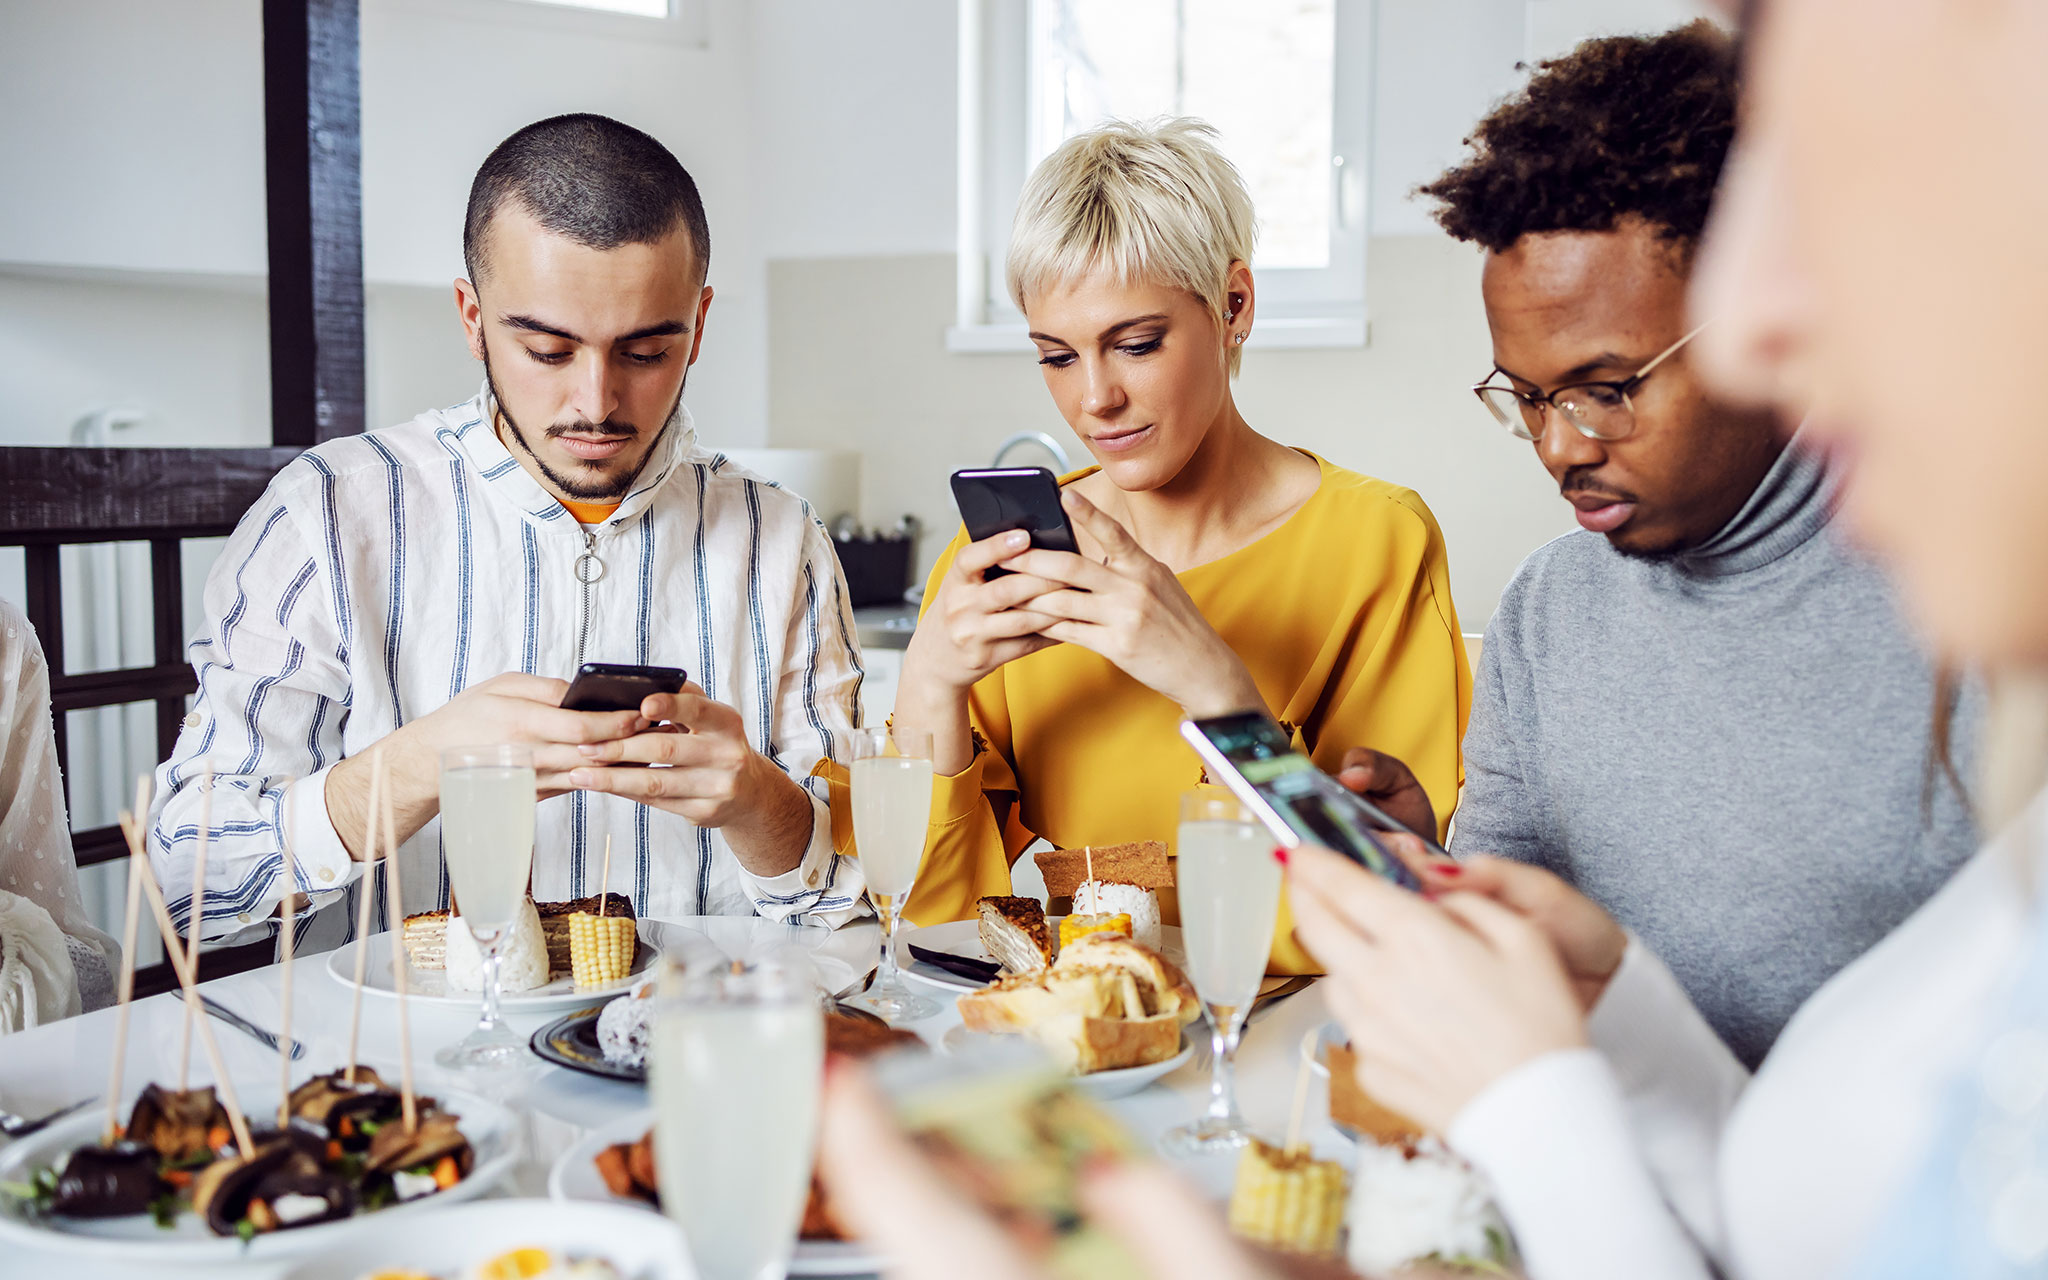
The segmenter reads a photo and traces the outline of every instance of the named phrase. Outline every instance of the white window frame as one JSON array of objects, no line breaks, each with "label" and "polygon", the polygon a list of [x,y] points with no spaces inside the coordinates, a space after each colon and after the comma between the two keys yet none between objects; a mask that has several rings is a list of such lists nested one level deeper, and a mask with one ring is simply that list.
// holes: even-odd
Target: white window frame
[{"label": "white window frame", "polygon": [[[946,330],[946,350],[957,353],[1011,353],[1033,350],[1024,322],[1004,288],[1001,265],[1011,219],[1026,174],[1031,52],[1029,0],[958,0],[958,92],[955,320]],[[1370,150],[1375,0],[1336,0],[1332,135],[1333,261],[1321,269],[1254,268],[1259,287],[1258,312],[1249,343],[1274,348],[1355,348],[1367,345],[1369,330],[1365,287],[1370,221]]]},{"label": "white window frame", "polygon": [[702,49],[709,47],[709,0],[668,0],[668,15],[657,17],[577,7],[538,0],[372,0],[380,9],[405,14],[429,13],[474,22],[521,26],[549,32],[581,34]]}]

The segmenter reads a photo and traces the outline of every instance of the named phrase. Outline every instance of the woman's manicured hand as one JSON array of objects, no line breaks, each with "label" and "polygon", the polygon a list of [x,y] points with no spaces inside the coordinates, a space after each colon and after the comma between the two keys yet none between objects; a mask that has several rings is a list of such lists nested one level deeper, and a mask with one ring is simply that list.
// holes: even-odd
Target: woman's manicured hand
[{"label": "woman's manicured hand", "polygon": [[1070,486],[1062,495],[1063,506],[1079,532],[1099,549],[1100,562],[1082,555],[1046,549],[1026,550],[1000,563],[1052,586],[1030,601],[1029,613],[1049,620],[1037,633],[1051,640],[1071,643],[1099,654],[1139,682],[1178,703],[1191,716],[1207,716],[1265,706],[1245,665],[1203,616],[1173,572],[1144,551],[1123,527]]},{"label": "woman's manicured hand", "polygon": [[1584,1010],[1590,1012],[1621,963],[1628,941],[1623,928],[1599,906],[1548,870],[1482,853],[1448,863],[1432,857],[1420,841],[1398,834],[1385,837],[1390,847],[1415,870],[1434,894],[1461,892],[1482,895],[1520,914],[1550,939]]},{"label": "woman's manicured hand", "polygon": [[949,691],[962,692],[1003,664],[1058,643],[1040,632],[1054,618],[1029,606],[1058,584],[1020,572],[986,579],[985,572],[1029,547],[1028,533],[1013,530],[961,547],[913,635],[905,660],[905,672],[929,679]]},{"label": "woman's manicured hand", "polygon": [[1434,901],[1395,886],[1336,854],[1306,845],[1288,854],[1288,888],[1298,936],[1328,972],[1329,1003],[1357,1050],[1359,1083],[1378,1099],[1437,1132],[1446,1131],[1463,1107],[1493,1082],[1546,1053],[1585,1045],[1584,1014],[1565,966],[1545,930],[1514,909],[1479,893],[1444,891]]}]

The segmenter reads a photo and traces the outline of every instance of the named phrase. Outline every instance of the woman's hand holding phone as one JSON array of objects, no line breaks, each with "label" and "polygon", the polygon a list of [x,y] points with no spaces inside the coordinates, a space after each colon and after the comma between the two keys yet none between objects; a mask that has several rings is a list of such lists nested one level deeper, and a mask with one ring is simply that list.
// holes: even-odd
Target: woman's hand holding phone
[{"label": "woman's hand holding phone", "polygon": [[1013,529],[961,547],[912,637],[909,653],[915,655],[917,668],[948,688],[963,692],[998,667],[1056,643],[1038,633],[1054,619],[1033,607],[1034,600],[1059,585],[1024,572],[986,578],[987,571],[1011,560],[1031,545],[1028,533]]},{"label": "woman's hand holding phone", "polygon": [[1264,707],[1263,698],[1244,663],[1201,614],[1172,570],[1145,552],[1120,524],[1071,487],[1063,491],[1062,504],[1078,531],[1099,550],[1100,562],[1082,555],[1047,549],[1030,549],[1000,562],[1004,567],[1052,586],[1031,598],[1029,613],[1047,620],[1035,633],[1046,640],[1071,643],[1101,655],[1134,679],[1179,704],[1191,718]]},{"label": "woman's hand holding phone", "polygon": [[[1288,892],[1299,938],[1327,969],[1328,1002],[1358,1051],[1360,1083],[1379,1099],[1438,1133],[1447,1130],[1465,1105],[1498,1079],[1541,1055],[1586,1044],[1584,990],[1592,974],[1574,971],[1574,964],[1602,964],[1601,929],[1554,902],[1541,923],[1517,905],[1537,896],[1536,883],[1509,871],[1488,882],[1496,859],[1438,866],[1420,857],[1420,842],[1394,836],[1395,851],[1425,872],[1428,898],[1403,891],[1330,851],[1305,845],[1288,853]],[[1464,891],[1468,876],[1506,896]],[[1549,927],[1566,928],[1569,961]]]}]

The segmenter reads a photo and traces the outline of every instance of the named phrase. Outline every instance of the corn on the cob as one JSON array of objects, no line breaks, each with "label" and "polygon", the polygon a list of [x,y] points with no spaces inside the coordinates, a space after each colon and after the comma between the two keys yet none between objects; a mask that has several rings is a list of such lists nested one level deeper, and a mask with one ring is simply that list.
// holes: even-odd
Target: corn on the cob
[{"label": "corn on the cob", "polygon": [[1284,1151],[1255,1138],[1241,1155],[1229,1208],[1229,1226],[1239,1236],[1267,1246],[1310,1256],[1335,1256],[1346,1198],[1346,1176],[1341,1164],[1316,1160],[1305,1150]]},{"label": "corn on the cob", "polygon": [[569,917],[570,951],[572,975],[578,988],[607,986],[618,982],[630,972],[636,947],[635,920],[626,916],[601,916],[578,911]]},{"label": "corn on the cob", "polygon": [[1132,934],[1131,916],[1127,913],[1093,915],[1071,914],[1062,918],[1059,930],[1059,941],[1062,949],[1079,937],[1100,932],[1116,932],[1128,937]]}]

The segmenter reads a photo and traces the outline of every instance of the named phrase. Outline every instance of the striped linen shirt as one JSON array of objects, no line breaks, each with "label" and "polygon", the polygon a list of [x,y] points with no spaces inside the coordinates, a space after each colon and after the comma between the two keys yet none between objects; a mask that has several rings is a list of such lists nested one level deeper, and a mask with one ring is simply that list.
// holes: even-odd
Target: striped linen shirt
[{"label": "striped linen shirt", "polygon": [[[189,921],[206,760],[214,767],[202,935],[218,939],[262,928],[284,893],[281,836],[291,809],[296,886],[312,900],[297,943],[317,949],[352,937],[360,873],[332,826],[323,800],[327,770],[474,684],[508,670],[567,678],[585,661],[675,666],[742,715],[751,745],[807,787],[815,806],[812,838],[799,866],[772,879],[747,873],[717,832],[616,796],[576,791],[538,804],[532,891],[545,902],[598,892],[606,836],[612,837],[611,889],[629,892],[641,915],[750,914],[839,924],[867,911],[858,864],[834,853],[825,781],[810,776],[856,722],[861,668],[847,594],[827,535],[804,501],[697,445],[689,413],[679,406],[631,493],[602,525],[582,526],[509,453],[490,424],[487,389],[468,402],[394,428],[325,442],[285,466],[233,533],[205,584],[205,627],[188,648],[200,689],[171,758],[157,769],[149,851],[176,920]],[[406,910],[449,906],[449,887],[436,818],[400,846]],[[376,919],[383,919],[385,877],[377,877]]]}]

